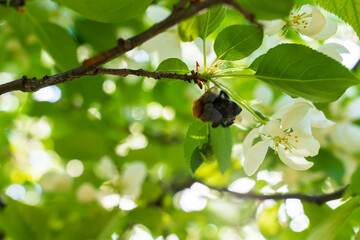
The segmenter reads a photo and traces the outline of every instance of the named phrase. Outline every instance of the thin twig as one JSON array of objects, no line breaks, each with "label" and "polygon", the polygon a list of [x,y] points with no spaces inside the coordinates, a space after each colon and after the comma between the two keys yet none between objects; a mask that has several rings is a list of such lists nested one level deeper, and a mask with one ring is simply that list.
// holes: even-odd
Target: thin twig
[{"label": "thin twig", "polygon": [[266,195],[265,195],[253,193],[239,193],[233,192],[227,189],[219,189],[213,188],[211,189],[217,190],[222,193],[225,193],[239,199],[244,199],[265,200],[269,199],[278,200],[293,199],[293,198],[301,200],[319,205],[321,205],[329,201],[341,198],[343,195],[348,186],[346,186],[334,192],[326,194],[309,195],[301,193],[274,194]]}]

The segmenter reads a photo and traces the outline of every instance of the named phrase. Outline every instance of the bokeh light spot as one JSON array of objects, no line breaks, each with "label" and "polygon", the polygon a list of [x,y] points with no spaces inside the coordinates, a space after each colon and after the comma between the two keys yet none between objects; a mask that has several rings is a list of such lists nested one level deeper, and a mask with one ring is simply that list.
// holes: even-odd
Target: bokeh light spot
[{"label": "bokeh light spot", "polygon": [[67,165],[66,166],[66,170],[69,176],[74,177],[78,177],[82,175],[84,168],[83,163],[79,160],[74,159],[74,160],[69,161]]},{"label": "bokeh light spot", "polygon": [[37,101],[42,102],[46,101],[47,102],[54,103],[61,99],[62,93],[59,87],[55,86],[49,86],[39,90],[33,94],[33,98]]},{"label": "bokeh light spot", "polygon": [[25,187],[19,184],[11,184],[6,190],[6,195],[7,195],[13,199],[16,200],[21,201],[25,199],[26,195],[26,191]]}]

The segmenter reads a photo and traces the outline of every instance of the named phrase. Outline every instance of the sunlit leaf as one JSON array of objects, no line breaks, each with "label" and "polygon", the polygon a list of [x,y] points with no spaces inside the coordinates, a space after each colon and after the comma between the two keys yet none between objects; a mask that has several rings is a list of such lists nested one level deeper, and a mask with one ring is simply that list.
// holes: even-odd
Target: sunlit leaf
[{"label": "sunlit leaf", "polygon": [[342,19],[344,21],[350,24],[353,28],[359,37],[360,37],[360,0],[314,0],[316,3],[326,10],[336,15]]},{"label": "sunlit leaf", "polygon": [[[170,58],[161,62],[156,70],[158,72],[168,72],[182,74],[186,74],[190,73],[190,70],[189,70],[187,65],[181,60],[177,58]],[[177,79],[163,78],[160,80],[167,81],[174,81]]]},{"label": "sunlit leaf", "polygon": [[213,32],[219,27],[225,16],[226,9],[220,5],[212,8],[208,11],[200,16],[193,17],[187,20],[181,22],[178,26],[178,32],[180,37],[183,42],[189,42],[193,41],[198,37],[205,39]]},{"label": "sunlit leaf", "polygon": [[192,17],[192,18],[186,20],[182,22],[178,25],[178,33],[181,40],[181,41],[186,42],[191,42],[195,40],[199,35],[199,32],[198,21],[196,17]]},{"label": "sunlit leaf", "polygon": [[214,50],[216,54],[218,59],[229,60],[239,60],[248,56],[254,51],[259,48],[262,42],[263,38],[263,30],[254,26],[244,25],[234,25],[227,28],[220,32],[215,41],[214,46]]},{"label": "sunlit leaf", "polygon": [[185,63],[181,60],[177,58],[170,58],[161,62],[157,68],[156,71],[163,72],[170,72],[182,74],[186,74],[190,72],[190,71]]},{"label": "sunlit leaf", "polygon": [[259,65],[255,76],[259,79],[273,86],[294,97],[302,97],[314,102],[329,102],[337,100],[343,93],[349,87],[360,83],[360,81],[345,67],[335,60],[323,54],[303,45],[293,44],[281,44],[269,50],[264,56]]},{"label": "sunlit leaf", "polygon": [[213,32],[219,27],[225,16],[226,10],[222,5],[212,7],[209,11],[202,15],[198,17],[199,36],[204,40],[205,39]]}]

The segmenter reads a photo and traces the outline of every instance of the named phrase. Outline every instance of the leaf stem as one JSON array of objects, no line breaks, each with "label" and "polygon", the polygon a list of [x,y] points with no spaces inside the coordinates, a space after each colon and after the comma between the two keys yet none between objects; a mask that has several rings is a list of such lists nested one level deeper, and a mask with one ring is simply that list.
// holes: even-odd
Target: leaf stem
[{"label": "leaf stem", "polygon": [[255,77],[254,74],[215,74],[210,76],[213,78],[231,78],[235,77],[244,78]]},{"label": "leaf stem", "polygon": [[206,65],[207,67],[206,58],[206,39],[203,39],[203,52],[204,66],[204,71],[205,73],[207,69]]}]

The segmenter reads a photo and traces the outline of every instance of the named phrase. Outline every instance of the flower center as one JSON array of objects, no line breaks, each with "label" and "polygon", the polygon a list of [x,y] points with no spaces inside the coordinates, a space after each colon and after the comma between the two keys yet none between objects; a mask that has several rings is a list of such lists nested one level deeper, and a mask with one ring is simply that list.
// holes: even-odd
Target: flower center
[{"label": "flower center", "polygon": [[275,150],[275,154],[279,153],[278,152],[279,147],[285,148],[284,149],[285,151],[289,151],[291,153],[295,146],[292,145],[289,141],[290,138],[293,138],[296,142],[300,141],[298,140],[298,136],[292,134],[294,133],[291,132],[286,132],[284,136],[282,137],[277,136],[273,138],[274,144],[272,148]]},{"label": "flower center", "polygon": [[296,5],[291,12],[289,22],[291,26],[299,31],[302,29],[304,29],[308,28],[310,22],[312,17],[312,13],[307,13],[305,12],[299,13],[299,9],[301,8],[296,8]]}]

